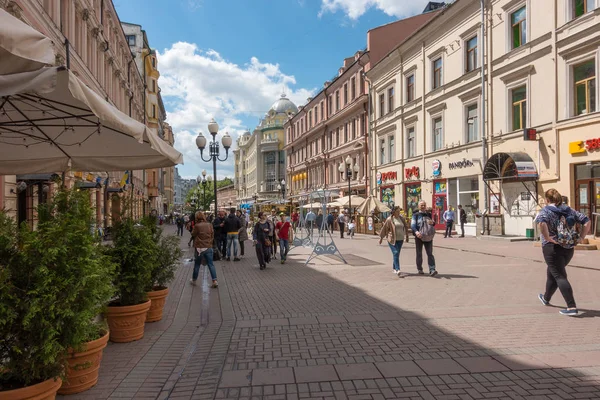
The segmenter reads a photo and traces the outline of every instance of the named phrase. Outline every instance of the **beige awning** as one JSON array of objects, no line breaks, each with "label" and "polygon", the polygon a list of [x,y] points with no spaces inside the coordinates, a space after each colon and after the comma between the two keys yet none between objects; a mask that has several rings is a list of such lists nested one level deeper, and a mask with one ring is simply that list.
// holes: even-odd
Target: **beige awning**
[{"label": "beige awning", "polygon": [[88,87],[68,70],[62,67],[50,67],[31,72],[0,76],[0,174],[19,174],[64,171],[68,169],[90,171],[116,171],[164,167],[183,163],[183,156],[146,126],[121,112]]},{"label": "beige awning", "polygon": [[48,64],[52,65],[55,61],[55,55],[53,43],[50,39],[23,22],[9,14],[6,10],[0,9],[0,75],[19,73],[37,70]]},{"label": "beige awning", "polygon": [[362,204],[357,210],[359,214],[364,215],[369,215],[373,212],[375,213],[386,212],[390,212],[391,210],[387,205],[383,203],[373,196],[369,196]]}]

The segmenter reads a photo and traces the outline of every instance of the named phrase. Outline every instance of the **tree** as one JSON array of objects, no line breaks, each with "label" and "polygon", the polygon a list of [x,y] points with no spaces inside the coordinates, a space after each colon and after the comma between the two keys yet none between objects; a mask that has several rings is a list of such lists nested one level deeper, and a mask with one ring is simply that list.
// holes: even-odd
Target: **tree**
[{"label": "tree", "polygon": [[[206,188],[201,184],[199,184],[192,189],[188,191],[186,196],[185,203],[190,205],[188,209],[201,210],[209,210],[211,205],[214,201],[214,181],[207,181]],[[227,177],[218,181],[217,182],[217,188],[219,189],[223,187],[228,186],[233,184],[233,180]],[[192,197],[196,196],[198,200],[195,205],[195,209],[192,205],[193,204]]]}]

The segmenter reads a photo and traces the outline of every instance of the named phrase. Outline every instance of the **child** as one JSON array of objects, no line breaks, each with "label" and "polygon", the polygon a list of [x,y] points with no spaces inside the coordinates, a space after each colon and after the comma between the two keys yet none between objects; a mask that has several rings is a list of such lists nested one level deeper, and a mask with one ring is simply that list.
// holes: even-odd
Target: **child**
[{"label": "child", "polygon": [[348,225],[348,233],[351,238],[352,239],[354,235],[355,231],[355,218],[353,217]]}]

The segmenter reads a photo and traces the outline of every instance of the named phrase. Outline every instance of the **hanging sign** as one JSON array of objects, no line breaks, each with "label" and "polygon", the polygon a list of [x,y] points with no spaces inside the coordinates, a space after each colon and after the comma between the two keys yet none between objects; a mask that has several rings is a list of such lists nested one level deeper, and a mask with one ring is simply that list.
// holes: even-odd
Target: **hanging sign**
[{"label": "hanging sign", "polygon": [[377,182],[377,184],[381,184],[382,182],[382,176],[381,172],[377,172],[376,176]]},{"label": "hanging sign", "polygon": [[415,166],[411,168],[405,168],[405,178],[407,179],[416,178],[414,179],[419,179],[420,177],[420,171],[419,167]]},{"label": "hanging sign", "polygon": [[437,160],[433,160],[432,165],[432,173],[434,177],[437,177],[441,175],[441,163],[440,161],[436,159]]},{"label": "hanging sign", "polygon": [[474,166],[474,163],[470,160],[468,160],[465,158],[464,157],[462,161],[452,162],[448,165],[450,170],[464,168],[470,167]]}]

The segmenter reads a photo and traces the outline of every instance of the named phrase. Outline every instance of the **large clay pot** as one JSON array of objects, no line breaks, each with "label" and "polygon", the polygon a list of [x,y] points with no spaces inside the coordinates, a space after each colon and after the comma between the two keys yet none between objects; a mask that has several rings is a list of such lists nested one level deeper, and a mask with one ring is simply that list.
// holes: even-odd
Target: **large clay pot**
[{"label": "large clay pot", "polygon": [[151,305],[151,301],[149,300],[141,304],[130,306],[111,306],[107,307],[106,315],[108,322],[110,333],[110,341],[121,343],[135,341],[141,339],[144,334],[144,326],[147,312]]},{"label": "large clay pot", "polygon": [[0,391],[0,398],[10,400],[55,400],[57,391],[62,383],[61,378],[52,378],[35,385],[33,385],[18,389],[6,391]]},{"label": "large clay pot", "polygon": [[151,306],[147,313],[146,322],[156,322],[161,320],[163,315],[163,311],[167,296],[169,292],[169,288],[155,288],[154,291],[147,292],[148,297],[151,301]]},{"label": "large clay pot", "polygon": [[109,337],[108,331],[103,337],[85,344],[80,352],[69,351],[68,364],[65,380],[57,393],[63,395],[73,394],[82,392],[92,387],[97,384],[101,359],[102,359],[102,350],[106,347]]}]

